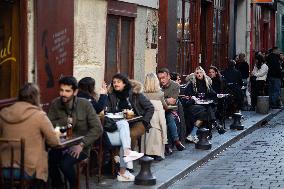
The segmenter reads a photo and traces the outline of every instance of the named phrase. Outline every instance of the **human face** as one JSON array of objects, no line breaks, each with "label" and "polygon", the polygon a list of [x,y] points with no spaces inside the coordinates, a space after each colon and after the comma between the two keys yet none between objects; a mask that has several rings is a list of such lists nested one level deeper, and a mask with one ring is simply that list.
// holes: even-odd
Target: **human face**
[{"label": "human face", "polygon": [[59,92],[61,99],[62,102],[66,104],[70,102],[74,97],[77,93],[78,90],[76,90],[74,91],[71,85],[67,85],[61,84],[60,87],[60,92]]},{"label": "human face", "polygon": [[125,87],[125,83],[121,80],[116,78],[114,78],[112,82],[113,86],[116,91],[123,91],[124,87]]},{"label": "human face", "polygon": [[217,71],[216,73],[214,69],[209,69],[209,70],[208,74],[210,78],[215,78],[217,74]]},{"label": "human face", "polygon": [[170,80],[170,75],[168,73],[164,72],[162,73],[158,73],[158,78],[161,86],[163,86],[163,87],[168,85]]},{"label": "human face", "polygon": [[202,71],[198,69],[198,70],[195,71],[195,75],[197,79],[202,80],[204,76],[203,72]]}]

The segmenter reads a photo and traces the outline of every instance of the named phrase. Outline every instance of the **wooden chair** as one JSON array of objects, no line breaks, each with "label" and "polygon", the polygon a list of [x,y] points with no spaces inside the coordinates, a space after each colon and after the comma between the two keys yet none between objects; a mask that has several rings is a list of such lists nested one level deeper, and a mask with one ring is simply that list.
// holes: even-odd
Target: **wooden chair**
[{"label": "wooden chair", "polygon": [[[0,138],[0,154],[9,152],[8,153],[9,161],[10,161],[8,169],[6,168],[8,167],[3,167],[3,161],[1,155],[0,158],[0,188],[3,189],[14,188],[18,188],[23,189],[28,187],[32,182],[31,180],[27,180],[25,179],[24,166],[25,140],[23,139],[8,139]],[[15,167],[15,161],[16,163],[15,155],[16,153],[20,153],[20,158],[19,167]],[[20,171],[19,175],[16,175],[16,171]],[[4,170],[8,172],[4,176]],[[9,174],[8,176],[6,175]]]},{"label": "wooden chair", "polygon": [[[88,158],[84,160],[79,163],[78,162],[76,166],[77,172],[77,189],[80,189],[80,177],[81,171],[82,171],[84,175],[85,177],[85,188],[88,189],[89,189],[89,160]],[[82,167],[82,170],[81,169]]]}]

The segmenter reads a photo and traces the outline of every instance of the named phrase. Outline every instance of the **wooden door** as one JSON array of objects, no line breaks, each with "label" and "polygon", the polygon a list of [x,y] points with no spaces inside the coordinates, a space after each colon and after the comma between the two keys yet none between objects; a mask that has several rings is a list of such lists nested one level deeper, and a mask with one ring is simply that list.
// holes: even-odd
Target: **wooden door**
[{"label": "wooden door", "polygon": [[126,74],[129,78],[133,78],[133,57],[134,25],[134,19],[129,17],[120,16],[112,15],[108,15],[107,22],[106,48],[106,58],[105,79],[108,84],[111,80],[111,79],[114,74],[119,73]]}]

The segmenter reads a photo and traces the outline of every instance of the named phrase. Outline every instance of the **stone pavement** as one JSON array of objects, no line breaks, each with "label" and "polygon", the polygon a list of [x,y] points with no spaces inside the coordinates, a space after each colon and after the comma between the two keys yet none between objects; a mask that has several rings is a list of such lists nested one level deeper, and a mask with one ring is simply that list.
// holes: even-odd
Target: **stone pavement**
[{"label": "stone pavement", "polygon": [[216,157],[210,160],[204,165],[193,171],[181,180],[169,187],[173,189],[181,189],[185,188],[196,189],[268,189],[284,188],[284,179],[283,175],[284,167],[284,145],[283,147],[284,139],[284,132],[283,128],[284,124],[284,112],[281,112],[264,127],[259,129],[248,136],[242,139],[226,149],[227,150]]},{"label": "stone pavement", "polygon": [[[175,182],[183,177],[189,172],[195,169],[225,149],[230,146],[241,138],[249,134],[256,129],[267,123],[270,119],[276,115],[280,110],[271,110],[269,114],[263,115],[248,111],[242,112],[243,116],[242,122],[245,127],[245,129],[241,131],[230,131],[229,126],[232,122],[232,120],[226,120],[226,125],[227,131],[225,134],[221,135],[215,132],[213,133],[213,137],[211,141],[212,145],[212,150],[199,150],[195,149],[194,144],[186,144],[186,150],[182,151],[183,152],[175,151],[171,156],[167,156],[165,160],[157,163],[153,163],[151,169],[153,174],[157,179],[157,184],[153,186],[140,186],[136,185],[132,182],[119,182],[115,179],[108,179],[104,178],[100,183],[96,183],[94,178],[90,179],[90,184],[91,188],[101,189],[110,188],[118,189],[121,188],[134,188],[138,189],[151,188],[166,188]],[[134,175],[137,175],[140,169],[139,165],[135,163],[134,168]],[[84,178],[81,179],[82,188],[84,188]]]}]

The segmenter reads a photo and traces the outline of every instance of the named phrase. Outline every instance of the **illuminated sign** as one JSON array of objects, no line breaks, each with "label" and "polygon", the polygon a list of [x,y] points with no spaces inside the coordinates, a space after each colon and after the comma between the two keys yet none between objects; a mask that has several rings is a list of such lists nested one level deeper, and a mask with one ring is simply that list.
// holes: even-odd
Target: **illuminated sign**
[{"label": "illuminated sign", "polygon": [[12,57],[11,46],[11,38],[10,36],[7,44],[7,46],[2,49],[0,49],[0,65],[1,65],[6,62],[8,61],[12,61],[16,62],[16,58],[14,57]]}]

